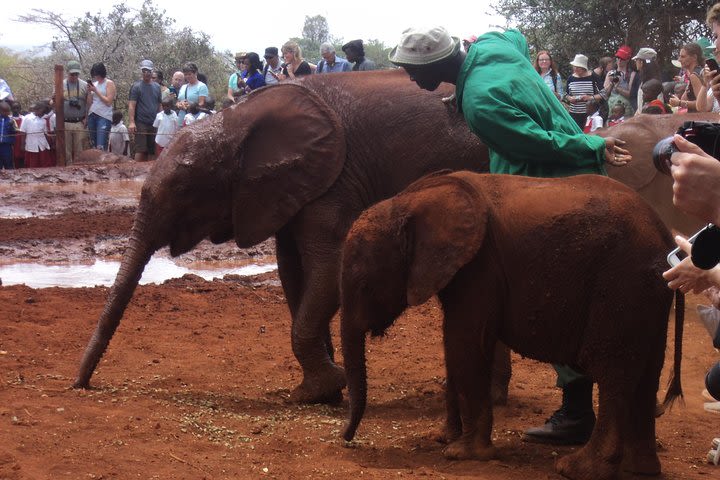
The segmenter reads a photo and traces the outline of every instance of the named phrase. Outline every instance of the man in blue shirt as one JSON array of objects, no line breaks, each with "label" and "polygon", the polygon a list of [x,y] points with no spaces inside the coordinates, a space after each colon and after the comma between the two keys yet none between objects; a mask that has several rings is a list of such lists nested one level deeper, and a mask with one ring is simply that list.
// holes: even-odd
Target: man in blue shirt
[{"label": "man in blue shirt", "polygon": [[332,44],[328,43],[323,43],[320,47],[320,52],[323,59],[318,64],[316,73],[330,73],[351,71],[351,66],[348,61],[336,55],[336,51]]}]

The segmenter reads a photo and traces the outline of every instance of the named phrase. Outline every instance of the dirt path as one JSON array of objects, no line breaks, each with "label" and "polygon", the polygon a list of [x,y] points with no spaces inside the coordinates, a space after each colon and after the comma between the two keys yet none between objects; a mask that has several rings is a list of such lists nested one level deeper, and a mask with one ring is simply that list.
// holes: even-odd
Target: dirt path
[{"label": "dirt path", "polygon": [[[369,403],[355,443],[348,447],[339,439],[348,406],[298,406],[287,403],[289,392],[302,378],[289,343],[290,317],[274,273],[256,279],[204,281],[195,276],[139,287],[120,327],[91,382],[97,389],[86,391],[69,390],[81,356],[109,290],[105,287],[32,289],[22,286],[0,286],[0,479],[84,479],[399,478],[557,479],[552,462],[573,449],[526,444],[519,439],[524,428],[542,422],[559,403],[559,391],[553,387],[555,374],[549,366],[515,356],[509,405],[496,409],[494,436],[501,458],[490,462],[446,461],[435,435],[444,420],[443,375],[439,308],[435,300],[406,312],[384,338],[369,341]],[[21,258],[77,259],[98,255],[99,240],[113,239],[107,256],[119,255],[135,209],[109,201],[103,209],[93,209],[93,195],[61,196],[70,206],[48,217],[0,220],[0,252],[5,260]],[[700,394],[705,371],[719,357],[696,318],[695,305],[705,299],[693,296],[688,299],[682,379],[687,401],[658,420],[657,433],[665,479],[720,478],[720,469],[704,462],[712,438],[720,435],[720,417],[703,412]],[[197,255],[222,259],[235,255],[263,255],[273,248],[271,243],[244,253],[231,246],[204,246]],[[64,178],[69,185],[84,181],[83,168],[65,176],[41,173],[41,179]],[[28,194],[24,200],[31,209],[48,200],[48,196]],[[0,177],[0,189],[19,183],[8,177]],[[337,318],[333,324],[334,341],[338,345]],[[99,173],[88,169],[88,179]]]}]

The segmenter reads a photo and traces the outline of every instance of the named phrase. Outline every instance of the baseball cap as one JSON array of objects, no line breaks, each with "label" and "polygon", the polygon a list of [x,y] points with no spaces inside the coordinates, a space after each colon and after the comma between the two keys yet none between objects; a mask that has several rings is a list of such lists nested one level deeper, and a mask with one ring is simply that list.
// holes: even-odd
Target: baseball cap
[{"label": "baseball cap", "polygon": [[67,64],[67,71],[69,74],[80,73],[81,73],[81,67],[79,62],[72,60],[74,61],[69,61]]},{"label": "baseball cap", "polygon": [[148,60],[144,60],[140,63],[140,67],[138,67],[142,70],[154,70],[154,65],[152,61]]},{"label": "baseball cap", "polygon": [[623,60],[628,60],[632,57],[633,51],[631,47],[627,45],[623,45],[618,48],[618,49],[615,55],[616,58],[619,58]]}]

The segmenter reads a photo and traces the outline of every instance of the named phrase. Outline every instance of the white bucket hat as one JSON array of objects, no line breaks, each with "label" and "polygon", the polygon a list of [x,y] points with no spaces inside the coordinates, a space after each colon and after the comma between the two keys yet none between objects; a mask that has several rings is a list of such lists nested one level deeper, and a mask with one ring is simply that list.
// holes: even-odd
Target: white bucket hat
[{"label": "white bucket hat", "polygon": [[572,62],[570,62],[570,65],[588,70],[588,57],[582,54],[577,54]]},{"label": "white bucket hat", "polygon": [[459,38],[451,37],[445,28],[441,27],[434,27],[429,29],[425,28],[411,28],[404,31],[398,44],[390,53],[388,57],[391,62],[398,65],[424,65],[440,61],[453,55],[459,51],[460,46],[460,42]]},{"label": "white bucket hat", "polygon": [[632,60],[644,60],[645,62],[649,62],[657,57],[657,53],[653,48],[644,47],[639,49],[638,53],[633,57],[632,56]]}]

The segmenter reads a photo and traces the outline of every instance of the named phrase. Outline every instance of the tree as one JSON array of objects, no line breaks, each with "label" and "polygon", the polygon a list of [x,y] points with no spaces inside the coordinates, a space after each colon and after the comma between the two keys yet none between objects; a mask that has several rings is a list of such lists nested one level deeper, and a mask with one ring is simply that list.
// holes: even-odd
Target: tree
[{"label": "tree", "polygon": [[580,2],[573,0],[498,0],[494,7],[497,13],[505,17],[509,24],[516,25],[525,35],[532,50],[548,49],[566,73],[569,69],[568,65],[576,53],[582,53],[588,56],[595,65],[600,57],[612,55],[621,44],[629,44],[635,52],[642,47],[651,47],[658,51],[658,62],[670,69],[670,59],[675,58],[682,45],[710,33],[704,21],[707,9],[718,0],[690,2],[683,0],[584,0]]},{"label": "tree", "polygon": [[230,52],[217,52],[212,46],[208,35],[188,28],[177,31],[172,28],[175,22],[164,10],[158,10],[150,0],[146,0],[139,9],[133,9],[122,3],[115,4],[107,16],[87,13],[81,18],[68,19],[52,11],[33,9],[31,14],[18,17],[19,21],[32,24],[46,24],[56,29],[58,33],[50,47],[51,53],[39,63],[46,74],[36,76],[47,97],[52,91],[52,73],[54,64],[63,64],[72,59],[79,59],[83,68],[84,78],[88,77],[91,65],[103,61],[108,71],[108,76],[117,84],[116,108],[125,110],[130,88],[133,82],[139,79],[138,63],[145,58],[153,60],[156,69],[163,70],[168,78],[186,62],[192,61],[198,64],[200,71],[208,76],[210,93],[217,98],[225,94],[227,78],[232,65]]}]

